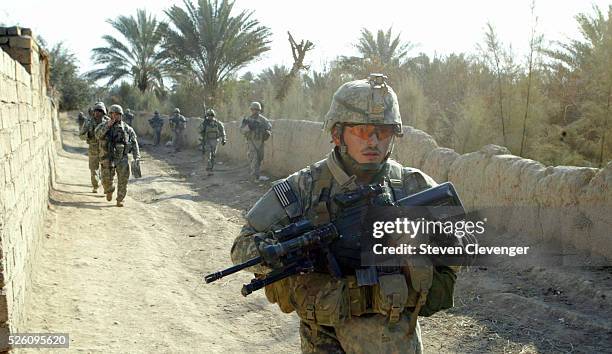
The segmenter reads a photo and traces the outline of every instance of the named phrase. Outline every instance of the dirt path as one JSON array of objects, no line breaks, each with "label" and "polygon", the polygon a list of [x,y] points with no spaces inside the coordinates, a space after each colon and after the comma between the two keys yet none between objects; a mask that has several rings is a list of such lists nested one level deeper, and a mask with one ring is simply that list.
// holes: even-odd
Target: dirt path
[{"label": "dirt path", "polygon": [[[33,280],[33,290],[27,310],[29,332],[70,332],[71,352],[190,352],[235,353],[250,352],[287,353],[300,351],[296,315],[284,315],[259,292],[244,299],[239,293],[241,284],[248,281],[249,275],[244,273],[207,285],[202,283],[202,275],[229,265],[229,249],[242,224],[242,215],[269,186],[249,183],[245,165],[223,163],[214,177],[206,177],[199,153],[193,150],[174,154],[167,149],[144,144],[144,178],[130,181],[125,208],[117,208],[100,194],[94,195],[90,190],[84,144],[76,136],[76,126],[63,118],[65,148],[58,160],[59,185],[52,194],[46,233],[39,256],[40,262]],[[531,269],[521,271],[478,268],[461,274],[456,309],[422,320],[425,347],[428,352],[603,352],[612,349],[611,300],[612,282],[609,269],[586,272]]]}]

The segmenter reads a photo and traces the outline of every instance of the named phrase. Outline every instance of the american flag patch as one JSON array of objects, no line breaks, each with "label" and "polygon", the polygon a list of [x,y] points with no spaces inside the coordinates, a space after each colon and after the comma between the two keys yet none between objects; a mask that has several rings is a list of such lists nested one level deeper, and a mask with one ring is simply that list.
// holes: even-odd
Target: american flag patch
[{"label": "american flag patch", "polygon": [[297,202],[297,198],[290,185],[286,180],[282,182],[277,184],[272,187],[274,191],[283,208],[285,208],[293,203]]}]

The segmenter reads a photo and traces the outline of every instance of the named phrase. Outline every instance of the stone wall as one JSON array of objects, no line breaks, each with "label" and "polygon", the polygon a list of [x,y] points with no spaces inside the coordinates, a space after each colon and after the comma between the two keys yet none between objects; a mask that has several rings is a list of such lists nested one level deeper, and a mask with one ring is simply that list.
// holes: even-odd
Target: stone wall
[{"label": "stone wall", "polygon": [[22,327],[25,302],[42,234],[49,192],[55,178],[55,158],[57,149],[61,144],[59,136],[58,112],[53,100],[47,96],[48,71],[48,57],[33,40],[29,29],[13,28],[0,28],[0,114],[0,242],[1,252],[0,287],[0,351],[7,348],[8,334],[27,330]]},{"label": "stone wall", "polygon": [[[532,243],[545,242],[562,243],[564,248],[574,249],[608,264],[612,259],[612,161],[603,169],[563,166],[544,166],[539,162],[514,156],[504,147],[489,145],[478,151],[461,155],[451,149],[439,147],[433,138],[424,132],[410,127],[404,127],[404,137],[397,140],[392,157],[404,165],[419,168],[439,182],[451,181],[456,187],[467,210],[478,210],[500,231],[508,235],[524,235]],[[297,120],[274,120],[273,125],[273,134],[266,146],[263,171],[274,176],[285,176],[325,157],[332,147],[329,134],[323,132],[321,123]],[[246,144],[239,130],[239,121],[225,123],[229,144],[219,147],[219,154],[234,160],[246,160]],[[187,144],[198,146],[198,128],[203,119],[191,118],[188,123]],[[143,115],[137,119],[135,125],[139,134],[151,134]],[[166,129],[166,137],[171,133]]]}]

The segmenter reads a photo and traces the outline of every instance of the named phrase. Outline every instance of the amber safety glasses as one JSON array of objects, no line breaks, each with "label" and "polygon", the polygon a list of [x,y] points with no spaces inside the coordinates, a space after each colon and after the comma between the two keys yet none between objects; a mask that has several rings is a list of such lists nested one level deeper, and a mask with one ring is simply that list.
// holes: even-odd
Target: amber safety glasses
[{"label": "amber safety glasses", "polygon": [[369,125],[366,124],[362,125],[346,125],[345,128],[347,132],[364,140],[368,140],[375,133],[377,137],[380,141],[381,140],[391,137],[395,134],[395,130],[394,126],[390,125]]}]

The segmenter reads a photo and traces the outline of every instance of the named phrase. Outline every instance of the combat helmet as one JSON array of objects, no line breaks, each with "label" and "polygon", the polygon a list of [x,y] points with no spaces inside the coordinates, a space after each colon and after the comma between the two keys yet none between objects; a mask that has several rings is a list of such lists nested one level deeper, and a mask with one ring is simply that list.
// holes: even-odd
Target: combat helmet
[{"label": "combat helmet", "polygon": [[180,114],[181,112],[179,108],[175,108],[174,111],[174,113],[176,113]]},{"label": "combat helmet", "polygon": [[113,104],[109,109],[109,113],[118,113],[122,115],[123,115],[123,110],[121,106],[117,104]]},{"label": "combat helmet", "polygon": [[261,104],[259,102],[255,101],[250,104],[250,109],[255,109],[259,111],[263,110],[262,109]]},{"label": "combat helmet", "polygon": [[216,114],[214,110],[215,109],[210,108],[208,109],[207,109],[205,113],[205,117],[212,116],[212,117],[216,116]]},{"label": "combat helmet", "polygon": [[323,128],[331,132],[335,125],[354,124],[393,125],[395,128],[396,136],[402,136],[402,124],[397,97],[394,91],[385,81],[388,78],[382,74],[370,74],[368,79],[357,80],[348,82],[342,85],[334,94],[330,108],[326,115],[326,120]]},{"label": "combat helmet", "polygon": [[106,116],[107,112],[104,102],[98,102],[94,104],[93,111],[99,110],[103,112]]}]

